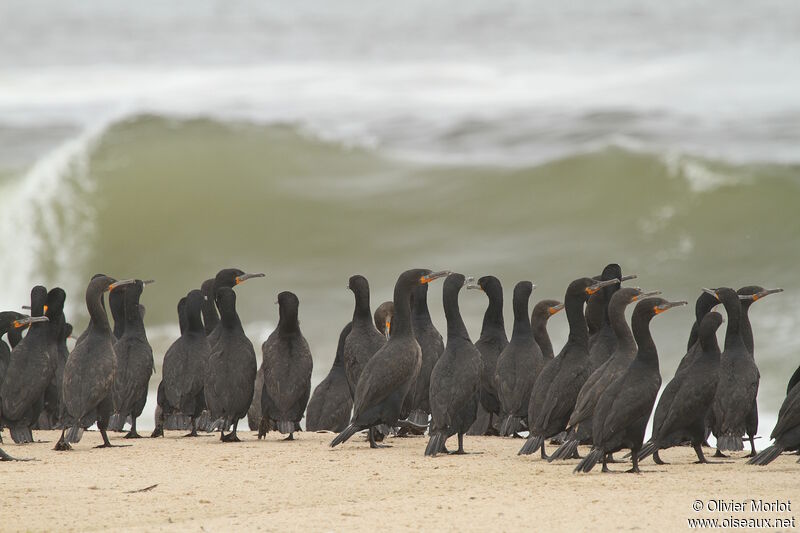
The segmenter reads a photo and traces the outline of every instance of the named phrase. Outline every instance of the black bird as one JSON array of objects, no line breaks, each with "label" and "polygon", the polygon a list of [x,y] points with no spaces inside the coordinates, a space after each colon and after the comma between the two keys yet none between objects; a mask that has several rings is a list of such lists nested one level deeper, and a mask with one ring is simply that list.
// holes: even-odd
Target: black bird
[{"label": "black bird", "polygon": [[52,377],[45,390],[43,398],[43,407],[33,429],[49,430],[59,428],[61,388],[63,377],[63,369],[68,353],[66,341],[71,334],[72,326],[66,323],[63,311],[66,294],[62,289],[57,287],[48,291],[45,313],[49,320],[48,328],[50,332],[48,336],[48,345],[47,352],[51,358],[51,365],[53,369]]},{"label": "black bird", "polygon": [[534,382],[545,365],[545,361],[541,351],[534,339],[528,312],[528,304],[534,285],[529,281],[521,281],[515,286],[513,296],[514,323],[512,337],[508,345],[499,356],[497,360],[495,379],[502,412],[506,418],[500,433],[505,436],[513,435],[522,428],[521,424],[527,423],[529,401]]},{"label": "black bird", "polygon": [[531,316],[531,326],[533,330],[533,336],[545,359],[552,360],[554,356],[554,353],[551,340],[547,331],[547,322],[553,315],[564,309],[564,304],[556,300],[542,300],[535,304]]},{"label": "black bird", "polygon": [[680,372],[689,367],[694,361],[696,356],[701,352],[699,340],[699,329],[703,319],[719,302],[714,296],[705,292],[701,292],[696,301],[695,310],[695,321],[692,326],[687,345],[687,352],[681,360],[676,371],[676,375]]},{"label": "black bird", "polygon": [[108,298],[109,308],[113,322],[113,333],[116,340],[119,340],[124,334],[126,322],[125,317],[125,297],[127,286],[126,288],[110,292]]},{"label": "black bird", "polygon": [[179,322],[181,314],[185,323],[182,327],[181,335],[168,349],[164,357],[162,370],[163,376],[162,380],[165,403],[164,411],[166,427],[182,428],[187,426],[185,419],[188,419],[191,432],[185,436],[197,437],[197,421],[205,407],[204,388],[206,369],[211,351],[205,332],[201,315],[204,302],[204,296],[201,291],[196,289],[189,292],[186,297],[181,299],[184,303],[183,309],[179,304]]},{"label": "black bird", "polygon": [[763,450],[754,457],[748,460],[748,464],[764,466],[772,462],[785,450],[793,450],[800,447],[800,387],[793,387],[785,398],[780,408],[777,422],[770,436],[775,441],[772,445]]},{"label": "black bird", "polygon": [[[238,442],[237,429],[239,420],[247,415],[253,397],[254,383],[257,371],[257,363],[254,349],[252,344],[245,334],[239,317],[236,311],[236,295],[232,288],[224,286],[216,290],[216,305],[220,312],[220,323],[218,327],[218,342],[212,346],[208,362],[204,383],[204,396],[212,418],[219,423],[220,433],[222,442]],[[223,432],[232,425],[232,430],[227,436]]]},{"label": "black bird", "polygon": [[[188,417],[181,415],[175,415],[174,410],[168,403],[164,389],[163,370],[163,362],[162,364],[162,379],[157,388],[157,401],[154,415],[155,429],[151,434],[151,438],[155,438],[164,436],[164,429],[185,429],[190,427],[190,421]],[[186,297],[181,297],[177,305],[177,311],[180,335],[182,336],[188,327],[188,322],[186,316]],[[166,422],[166,418],[165,410],[173,414],[169,418],[171,427],[165,427]],[[201,382],[204,378],[204,370],[201,374]],[[179,427],[173,424],[180,422]],[[164,361],[166,363],[166,353]]]},{"label": "black bird", "polygon": [[460,274],[451,274],[445,279],[443,287],[443,304],[447,325],[447,343],[444,351],[432,370],[430,382],[431,427],[429,443],[425,451],[425,456],[434,456],[444,449],[446,440],[451,436],[457,434],[458,438],[458,449],[454,454],[464,454],[463,437],[476,419],[479,402],[481,374],[481,363],[480,354],[471,341],[460,312],[458,301],[459,292],[465,284],[465,277]]},{"label": "black bird", "polygon": [[786,392],[787,396],[800,381],[800,365],[798,367],[790,378],[787,384],[787,388]]},{"label": "black bird", "polygon": [[[742,435],[747,432],[747,420],[751,413],[756,398],[760,376],[757,366],[742,337],[742,308],[739,295],[732,289],[724,287],[713,290],[703,289],[714,296],[725,306],[728,319],[724,348],[720,358],[720,375],[716,393],[713,403],[713,422],[712,431],[717,439],[718,456],[725,450],[735,451],[743,449]],[[753,295],[740,297],[744,299],[752,299]]]},{"label": "black bird", "polygon": [[620,288],[620,283],[637,277],[636,275],[622,276],[621,267],[617,264],[613,263],[606,266],[600,276],[594,277],[596,281],[621,280],[617,283],[606,286],[603,290],[596,293],[589,299],[586,309],[587,324],[596,324],[589,328],[589,344],[590,366],[592,372],[607,360],[615,350],[616,340],[608,315],[608,306],[614,293]]},{"label": "black bird", "polygon": [[422,358],[420,370],[415,382],[408,394],[403,410],[410,425],[404,428],[414,434],[423,434],[428,424],[431,409],[429,400],[430,378],[433,368],[444,350],[444,342],[441,335],[432,322],[427,302],[428,287],[426,283],[415,287],[412,292],[412,305],[411,318],[414,335],[421,348]]},{"label": "black bird", "polygon": [[[246,273],[241,270],[234,268],[228,268],[218,272],[214,279],[214,292],[215,298],[221,288],[232,288],[252,278],[265,277],[264,273]],[[220,334],[223,327],[220,321],[214,328],[209,335],[209,343],[213,351],[216,343],[219,340]],[[222,311],[219,307],[219,301],[215,300],[221,316]]]},{"label": "black bird", "polygon": [[497,391],[495,379],[497,360],[499,356],[508,346],[508,340],[504,325],[503,308],[503,292],[501,282],[494,276],[483,276],[475,283],[468,284],[467,288],[480,290],[486,294],[489,303],[484,315],[480,337],[474,344],[481,354],[482,366],[480,402],[482,408],[488,415],[486,427],[477,434],[497,435],[498,431],[494,428],[499,422],[501,406]]},{"label": "black bird", "polygon": [[662,393],[654,413],[652,437],[639,453],[639,462],[653,453],[656,464],[666,464],[654,455],[659,451],[689,441],[697,454],[698,463],[710,463],[704,456],[702,445],[705,438],[706,417],[714,397],[719,377],[719,368],[720,352],[716,335],[717,330],[723,321],[722,315],[711,311],[702,320],[697,333],[700,346],[694,361],[684,372],[677,372]]},{"label": "black bird", "polygon": [[584,313],[584,305],[591,296],[611,285],[619,285],[619,279],[596,281],[590,278],[580,278],[570,283],[566,291],[564,299],[569,329],[569,336],[565,345],[556,358],[549,360],[536,379],[530,396],[527,415],[530,435],[518,454],[529,455],[541,449],[541,457],[546,460],[545,440],[564,431],[574,407],[579,392],[591,372],[588,347],[588,331]]},{"label": "black bird", "polygon": [[104,443],[98,447],[114,447],[109,441],[106,431],[109,419],[113,411],[113,386],[116,363],[116,358],[113,347],[114,338],[103,303],[104,293],[134,283],[134,280],[117,281],[107,276],[102,275],[93,277],[86,290],[86,303],[90,318],[89,325],[70,354],[65,365],[63,387],[64,421],[65,426],[55,450],[70,450],[70,443],[78,443],[82,436],[83,429],[96,422]]},{"label": "black bird", "polygon": [[613,295],[608,310],[608,315],[615,337],[615,350],[611,357],[597,369],[590,374],[579,393],[568,422],[569,431],[566,441],[550,456],[550,461],[575,457],[579,443],[591,440],[593,432],[593,416],[599,399],[608,386],[624,373],[636,355],[637,349],[633,334],[625,318],[625,310],[630,303],[658,293],[657,291],[645,293],[639,288],[622,288]]},{"label": "black bird", "polygon": [[[41,318],[40,322],[32,321],[28,333],[12,350],[10,360],[0,390],[2,401],[2,417],[0,423],[9,429],[12,438],[16,444],[33,442],[31,427],[36,423],[44,406],[44,393],[53,376],[55,369],[56,355],[50,353],[50,349],[54,348],[56,335],[53,331],[54,327],[60,328],[60,324],[50,324],[49,319],[44,312],[47,300],[47,290],[42,286],[35,286],[31,292],[31,314],[34,319]],[[62,299],[58,314],[64,308]]]},{"label": "black bird", "polygon": [[[349,426],[331,441],[331,448],[346,441],[356,432],[382,424],[394,426],[400,415],[404,401],[419,372],[422,357],[420,347],[414,336],[411,319],[411,293],[416,286],[428,283],[450,273],[446,272],[431,273],[428,269],[412,269],[400,275],[395,285],[393,302],[395,312],[392,323],[392,333],[388,342],[372,357],[363,370],[356,388],[353,417]],[[369,434],[371,448],[380,447],[376,444],[372,430]]]},{"label": "black bird", "polygon": [[259,429],[259,438],[263,437],[271,429],[276,429],[283,434],[288,434],[285,440],[294,440],[293,433],[301,429],[299,423],[303,416],[310,396],[313,365],[312,355],[307,342],[300,329],[298,317],[299,300],[295,294],[287,290],[278,294],[279,320],[277,327],[262,345],[262,363],[260,371],[263,375],[263,387],[261,397],[261,423]]},{"label": "black bird", "polygon": [[201,286],[201,291],[204,297],[202,309],[202,315],[205,332],[207,336],[211,334],[214,329],[219,325],[219,315],[216,308],[214,287],[215,279],[211,278],[204,281]]},{"label": "black bird", "polygon": [[327,376],[314,390],[306,410],[306,430],[311,431],[320,431],[324,430],[341,432],[348,426],[352,409],[353,403],[346,377],[343,360],[344,341],[351,331],[352,323],[348,323],[342,330],[340,334],[334,362]]},{"label": "black bird", "polygon": [[[2,385],[5,376],[6,370],[10,362],[11,354],[11,348],[15,347],[22,338],[21,332],[29,326],[28,316],[18,312],[12,311],[0,312],[0,385]],[[1,338],[8,333],[10,347]],[[2,400],[0,396],[0,420],[2,417]],[[2,443],[2,426],[0,423],[0,443]],[[4,456],[0,451],[0,460]]]},{"label": "black bird", "polygon": [[[740,295],[742,315],[741,331],[742,339],[750,355],[754,358],[754,341],[751,323],[749,317],[749,310],[752,304],[768,295],[778,293],[783,291],[783,289],[765,289],[759,286],[746,286],[739,289],[736,293]],[[751,410],[746,422],[746,431],[751,447],[751,452],[747,457],[755,457],[756,455],[754,439],[758,428],[758,411],[757,400],[754,400]],[[743,299],[741,297],[753,297]]]},{"label": "black bird", "polygon": [[625,448],[631,449],[633,462],[632,473],[639,473],[638,454],[642,446],[645,431],[661,382],[657,350],[650,331],[650,320],[656,315],[687,302],[669,302],[661,298],[648,298],[639,302],[633,312],[632,319],[633,334],[638,348],[636,356],[623,374],[618,378],[604,391],[597,404],[593,421],[593,447],[589,454],[575,467],[575,472],[587,473],[602,459],[604,473],[609,471],[606,464],[609,454]]},{"label": "black bird", "polygon": [[378,306],[375,311],[373,316],[376,328],[388,340],[390,336],[391,328],[391,323],[394,312],[392,301],[387,301]]},{"label": "black bird", "polygon": [[375,326],[370,308],[370,294],[368,282],[364,276],[356,275],[349,278],[348,287],[354,294],[355,304],[353,313],[351,330],[344,343],[343,356],[344,367],[351,396],[355,394],[355,389],[364,367],[371,357],[387,342],[385,334],[381,334]]},{"label": "black bird", "polygon": [[128,417],[132,420],[130,430],[124,437],[129,439],[141,437],[136,430],[136,422],[145,406],[150,378],[154,370],[154,362],[152,349],[147,338],[139,303],[144,284],[141,279],[129,284],[124,291],[124,326],[122,335],[114,345],[114,352],[117,358],[113,390],[113,397],[115,412],[109,423],[109,430],[120,432]]}]

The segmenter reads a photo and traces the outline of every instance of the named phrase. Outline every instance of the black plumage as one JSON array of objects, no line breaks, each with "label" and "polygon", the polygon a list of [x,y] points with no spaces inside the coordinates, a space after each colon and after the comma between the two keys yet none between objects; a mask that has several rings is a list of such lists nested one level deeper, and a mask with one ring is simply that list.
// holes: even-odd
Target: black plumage
[{"label": "black plumage", "polygon": [[[218,271],[214,279],[213,290],[214,300],[221,316],[223,310],[219,308],[218,293],[221,288],[233,288],[252,278],[264,277],[264,273],[248,273],[236,268],[229,268]],[[220,320],[208,334],[211,349],[214,350],[215,346],[219,339],[223,326]],[[209,313],[209,319],[213,324],[214,320],[213,314]]]},{"label": "black plumage", "polygon": [[643,442],[646,425],[656,399],[661,382],[657,349],[650,332],[650,322],[653,317],[673,307],[686,304],[686,302],[669,302],[660,298],[646,298],[638,303],[632,315],[632,323],[633,333],[638,349],[636,356],[623,374],[607,387],[598,401],[593,418],[593,448],[575,468],[575,472],[588,472],[602,459],[604,472],[608,471],[606,463],[608,455],[624,448],[632,449],[633,467],[629,472],[639,473],[638,454]]},{"label": "black plumage", "polygon": [[518,454],[530,455],[540,449],[542,458],[546,460],[545,440],[565,430],[579,392],[590,374],[590,368],[588,344],[588,331],[584,313],[584,305],[591,296],[611,285],[620,284],[618,279],[596,281],[590,278],[579,278],[569,284],[564,298],[569,329],[568,340],[558,356],[548,361],[536,379],[529,399],[527,416],[530,435]]},{"label": "black plumage", "polygon": [[[653,416],[653,424],[652,437],[639,453],[639,461],[661,450],[689,441],[697,454],[699,463],[708,463],[703,453],[702,446],[705,436],[706,418],[715,394],[719,376],[720,351],[715,333],[724,320],[719,313],[711,312],[703,316],[697,335],[700,346],[692,364],[683,371],[677,372],[662,392]],[[665,464],[658,457],[657,464]]]},{"label": "black plumage", "polygon": [[[220,322],[218,328],[218,340],[211,348],[204,383],[204,396],[212,419],[219,428],[221,440],[225,442],[239,442],[237,431],[239,420],[246,416],[253,398],[254,383],[257,371],[257,362],[255,352],[252,344],[245,334],[236,307],[236,293],[229,287],[223,287],[216,290],[216,304],[220,314]],[[232,431],[225,436],[225,430],[232,426]]]},{"label": "black plumage", "polygon": [[353,395],[361,373],[369,360],[387,341],[385,334],[381,334],[375,326],[370,308],[370,294],[368,281],[364,276],[355,275],[350,277],[348,287],[353,293],[355,300],[350,332],[345,340],[343,351],[343,361],[348,384],[351,395]]},{"label": "black plumage", "polygon": [[749,460],[748,464],[764,466],[772,462],[785,450],[793,450],[800,447],[800,387],[793,387],[785,398],[779,410],[778,419],[770,437],[774,443]]},{"label": "black plumage", "polygon": [[391,323],[394,312],[393,304],[390,300],[379,305],[376,309],[373,316],[376,327],[381,334],[384,335],[387,340],[390,336],[391,330]]},{"label": "black plumage", "polygon": [[458,302],[459,293],[465,282],[465,277],[460,274],[450,274],[445,281],[443,288],[443,303],[447,324],[447,341],[445,349],[432,370],[430,381],[431,430],[429,443],[425,451],[425,455],[434,456],[443,450],[446,440],[453,435],[458,435],[458,450],[452,453],[464,454],[463,437],[476,419],[480,395],[481,363],[480,354],[471,341],[461,315]]},{"label": "black plumage", "polygon": [[[358,382],[354,399],[354,410],[350,425],[331,442],[332,447],[346,441],[356,432],[382,424],[394,426],[400,415],[404,401],[419,372],[421,364],[421,350],[413,332],[411,318],[411,292],[417,285],[427,283],[447,274],[446,272],[433,273],[424,269],[412,269],[400,275],[395,285],[393,302],[395,314],[392,323],[392,332],[389,340],[369,361],[363,370]],[[371,448],[379,447],[375,442],[373,432],[369,431]]]},{"label": "black plumage", "polygon": [[298,318],[299,300],[295,294],[287,290],[278,294],[279,320],[276,328],[262,345],[262,364],[259,371],[263,374],[263,386],[261,396],[261,422],[259,428],[259,438],[263,437],[270,429],[276,429],[283,434],[288,434],[287,440],[294,440],[293,433],[301,429],[299,423],[303,417],[311,390],[311,376],[313,369],[312,355],[308,344],[301,331]]},{"label": "black plumage", "polygon": [[343,357],[344,342],[352,327],[352,323],[348,323],[341,331],[333,364],[328,374],[314,390],[308,403],[306,411],[306,430],[311,431],[320,431],[325,430],[337,432],[343,431],[349,424],[353,403],[344,368]]},{"label": "black plumage", "polygon": [[546,299],[536,303],[531,314],[531,324],[535,341],[540,348],[545,359],[552,360],[554,356],[553,346],[547,330],[547,324],[549,319],[564,308],[564,304],[556,300],[550,300]]}]

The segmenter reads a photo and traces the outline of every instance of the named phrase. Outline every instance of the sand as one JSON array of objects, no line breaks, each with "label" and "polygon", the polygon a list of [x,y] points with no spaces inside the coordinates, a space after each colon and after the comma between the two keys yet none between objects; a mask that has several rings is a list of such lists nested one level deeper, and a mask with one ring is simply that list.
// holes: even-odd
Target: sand
[{"label": "sand", "polygon": [[[270,433],[265,441],[257,441],[253,432],[241,432],[242,443],[221,444],[217,437],[181,438],[178,432],[167,432],[167,438],[124,441],[119,434],[111,436],[114,443],[132,443],[131,448],[93,449],[101,441],[97,432],[88,432],[72,452],[54,453],[51,442],[17,446],[6,442],[2,447],[13,456],[36,458],[31,462],[0,463],[0,530],[224,531],[230,529],[335,531],[356,530],[535,530],[564,528],[568,530],[686,530],[688,517],[744,518],[750,516],[792,519],[796,511],[762,513],[693,511],[694,500],[756,501],[791,501],[800,508],[800,467],[795,456],[781,456],[768,467],[750,467],[740,458],[728,464],[695,465],[690,448],[671,449],[662,455],[671,465],[657,466],[650,460],[642,464],[643,475],[601,473],[599,467],[587,475],[573,475],[574,461],[550,465],[535,457],[518,457],[521,440],[469,436],[464,443],[471,456],[422,457],[427,438],[389,438],[390,449],[370,450],[359,434],[336,450],[328,447],[332,434],[299,433],[295,442],[282,442],[278,434]],[[36,432],[38,439],[56,441],[56,432]],[[620,471],[628,465],[612,465]]]}]

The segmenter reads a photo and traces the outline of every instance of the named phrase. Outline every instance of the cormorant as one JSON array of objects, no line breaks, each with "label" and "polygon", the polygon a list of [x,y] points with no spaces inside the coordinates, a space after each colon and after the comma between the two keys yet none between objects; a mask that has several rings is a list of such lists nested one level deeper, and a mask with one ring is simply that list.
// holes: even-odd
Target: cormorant
[{"label": "cormorant", "polygon": [[[694,361],[685,371],[676,373],[661,395],[654,413],[652,437],[639,453],[639,461],[659,451],[689,441],[697,454],[698,463],[709,463],[704,456],[702,445],[705,438],[706,418],[715,394],[719,376],[720,351],[716,335],[717,330],[723,322],[722,314],[710,311],[702,320],[697,335],[700,348],[696,353]],[[665,463],[654,455],[654,459],[659,465]]]},{"label": "cormorant", "polygon": [[[238,442],[237,429],[239,420],[246,416],[253,397],[254,383],[257,371],[257,363],[254,349],[252,344],[245,334],[239,317],[236,311],[236,295],[232,288],[224,286],[216,290],[216,305],[220,312],[220,323],[217,329],[218,339],[211,349],[204,382],[204,396],[212,419],[219,425],[222,442]],[[233,429],[227,436],[223,432],[232,425]]]},{"label": "cormorant", "polygon": [[542,300],[535,304],[531,316],[531,325],[535,341],[540,348],[545,359],[552,360],[554,356],[554,353],[551,340],[547,331],[547,322],[553,315],[564,309],[564,304],[556,300]]},{"label": "cormorant", "polygon": [[[420,347],[414,336],[411,319],[411,293],[416,286],[427,283],[449,274],[449,272],[432,272],[426,269],[413,269],[405,272],[400,275],[395,285],[393,302],[395,314],[392,323],[392,333],[388,342],[372,357],[363,370],[357,386],[354,401],[354,410],[350,425],[330,442],[332,447],[344,442],[357,432],[381,424],[394,426],[400,415],[404,401],[419,372],[422,357]],[[370,447],[376,448],[373,432],[369,431]]]},{"label": "cormorant", "polygon": [[310,394],[313,365],[312,355],[307,342],[300,329],[298,317],[299,300],[295,294],[287,290],[278,294],[279,316],[278,325],[262,346],[262,363],[260,371],[263,375],[263,387],[261,397],[261,422],[259,428],[259,438],[263,437],[271,429],[276,429],[283,434],[288,434],[285,440],[294,440],[293,433],[301,429],[299,423],[303,417]]},{"label": "cormorant", "polygon": [[381,334],[375,326],[370,308],[370,296],[368,280],[363,276],[355,275],[350,277],[348,287],[353,293],[355,301],[351,330],[344,343],[343,356],[344,367],[351,396],[355,394],[355,389],[362,370],[371,357],[387,342],[385,334]]},{"label": "cormorant", "polygon": [[[263,277],[266,275],[262,273],[246,273],[241,270],[234,268],[228,268],[218,272],[214,279],[214,291],[215,299],[218,291],[222,288],[232,288],[252,278]],[[218,323],[214,328],[209,335],[209,343],[213,351],[216,343],[219,339],[222,327],[222,323]],[[219,301],[215,300],[218,308],[219,308]],[[220,315],[223,311],[219,309]]]},{"label": "cormorant", "polygon": [[447,323],[447,343],[444,351],[432,370],[430,381],[430,403],[432,417],[431,421],[430,440],[425,451],[425,456],[434,456],[444,449],[446,440],[455,433],[458,437],[458,449],[454,454],[464,454],[463,436],[476,419],[479,402],[481,374],[481,363],[480,354],[471,341],[459,309],[458,298],[460,290],[465,284],[465,277],[460,274],[450,274],[443,283],[443,305]]},{"label": "cormorant", "polygon": [[125,438],[141,438],[136,429],[136,422],[145,406],[150,378],[154,370],[154,362],[152,349],[147,338],[139,303],[144,286],[142,280],[136,280],[124,290],[124,326],[122,335],[114,345],[114,352],[117,360],[113,390],[113,397],[115,412],[109,423],[109,428],[113,431],[120,431],[129,416],[131,420],[131,427]]},{"label": "cormorant", "polygon": [[608,306],[614,293],[620,288],[620,284],[624,281],[637,278],[636,274],[622,277],[621,267],[617,264],[613,263],[606,266],[600,276],[595,277],[595,281],[620,280],[617,284],[608,285],[601,291],[596,293],[589,299],[585,311],[588,323],[596,323],[594,327],[589,327],[589,343],[590,367],[592,372],[605,362],[614,352],[616,339],[608,315]]},{"label": "cormorant", "polygon": [[378,306],[375,311],[373,316],[376,328],[388,340],[390,336],[391,328],[391,323],[394,312],[392,301],[387,301]]},{"label": "cormorant", "polygon": [[626,288],[619,289],[612,297],[608,309],[608,315],[615,337],[615,350],[611,357],[597,369],[591,373],[578,394],[575,405],[568,422],[569,431],[566,440],[550,457],[550,461],[567,459],[575,457],[579,443],[591,440],[593,432],[593,416],[599,399],[608,386],[616,380],[628,367],[636,355],[637,348],[633,334],[625,318],[625,310],[630,303],[659,293],[657,291],[645,293],[639,288]]},{"label": "cormorant", "polygon": [[757,394],[760,375],[754,360],[742,338],[742,313],[740,299],[752,299],[754,296],[740,296],[732,289],[725,287],[713,290],[709,289],[702,289],[713,295],[724,305],[728,318],[724,348],[720,358],[720,375],[716,393],[713,403],[713,422],[712,431],[717,439],[718,456],[725,450],[735,451],[743,449],[742,435],[747,431],[747,419],[751,413]]},{"label": "cormorant", "polygon": [[184,428],[188,419],[191,432],[185,436],[197,437],[197,420],[205,407],[204,388],[206,369],[211,352],[201,315],[204,301],[204,296],[200,290],[195,289],[189,292],[186,297],[181,299],[184,303],[183,309],[179,306],[179,317],[183,316],[184,325],[180,336],[168,349],[164,357],[162,370],[163,376],[162,380],[165,403],[164,411],[166,427]]},{"label": "cormorant", "polygon": [[[9,428],[12,439],[18,444],[33,442],[31,427],[36,423],[44,406],[44,393],[55,371],[56,354],[51,354],[50,350],[55,348],[55,342],[61,323],[51,325],[44,312],[47,301],[47,289],[42,286],[35,286],[31,292],[31,311],[32,319],[41,318],[41,321],[33,320],[30,324],[28,334],[12,349],[10,360],[0,390],[0,397],[2,401],[0,424]],[[57,312],[63,318],[63,298]]]},{"label": "cormorant", "polygon": [[499,356],[497,360],[495,379],[502,412],[506,417],[500,433],[505,436],[514,435],[527,421],[529,401],[534,382],[544,367],[545,361],[541,351],[534,339],[528,312],[528,304],[534,285],[529,281],[521,281],[515,286],[513,296],[514,323],[512,337],[508,345]]},{"label": "cormorant", "polygon": [[219,315],[216,308],[214,286],[215,280],[212,278],[204,281],[201,286],[201,291],[204,297],[202,309],[202,315],[205,333],[208,337],[219,323]]},{"label": "cormorant", "polygon": [[589,360],[588,341],[588,332],[584,312],[584,305],[591,296],[611,285],[619,285],[619,279],[596,281],[590,278],[580,278],[570,283],[566,291],[564,299],[569,328],[569,335],[566,344],[556,358],[549,360],[536,379],[529,400],[527,416],[530,435],[518,454],[529,455],[541,449],[541,458],[546,460],[545,440],[556,435],[565,430],[579,392],[591,372]]},{"label": "cormorant", "polygon": [[499,356],[508,346],[508,340],[504,325],[503,308],[503,292],[501,282],[495,276],[483,276],[475,283],[469,283],[466,289],[476,289],[485,293],[489,301],[483,320],[480,336],[475,345],[481,354],[482,366],[480,404],[482,409],[489,415],[485,425],[478,434],[497,435],[499,431],[495,428],[503,421],[496,419],[500,417],[501,404],[498,397],[495,379],[497,360]]},{"label": "cormorant", "polygon": [[687,368],[694,362],[696,355],[700,353],[699,334],[699,328],[703,319],[719,302],[715,297],[705,292],[701,292],[696,301],[695,310],[695,321],[692,326],[687,345],[687,352],[681,360],[676,371],[676,375],[680,372]]},{"label": "cormorant", "polygon": [[348,323],[342,330],[340,334],[334,362],[327,376],[314,390],[306,409],[306,430],[311,431],[320,431],[325,430],[337,432],[341,432],[348,426],[352,409],[353,403],[346,377],[343,360],[344,341],[351,331],[352,323]]},{"label": "cormorant", "polygon": [[106,431],[109,419],[113,411],[113,402],[112,398],[116,359],[113,347],[113,335],[103,303],[104,293],[132,283],[136,280],[127,280],[117,281],[107,276],[94,276],[88,285],[86,292],[86,303],[90,318],[89,325],[70,354],[65,365],[63,386],[64,428],[55,449],[60,451],[70,449],[70,443],[78,443],[82,436],[83,430],[96,422],[104,443],[98,447],[114,447],[109,441]]},{"label": "cormorant", "polygon": [[772,445],[763,450],[754,457],[748,460],[748,464],[764,466],[775,460],[784,450],[793,450],[800,447],[800,387],[793,387],[785,398],[780,408],[776,424],[770,436],[775,441]]},{"label": "cormorant", "polygon": [[674,307],[687,304],[687,302],[669,302],[661,298],[646,298],[638,303],[632,315],[632,323],[633,333],[638,349],[636,356],[623,374],[607,387],[599,399],[593,418],[593,447],[589,454],[575,467],[575,472],[587,473],[602,459],[604,472],[608,471],[606,462],[610,454],[624,448],[631,449],[633,462],[632,473],[639,473],[638,454],[641,448],[647,423],[660,387],[661,381],[657,350],[650,331],[650,321],[653,317]]}]

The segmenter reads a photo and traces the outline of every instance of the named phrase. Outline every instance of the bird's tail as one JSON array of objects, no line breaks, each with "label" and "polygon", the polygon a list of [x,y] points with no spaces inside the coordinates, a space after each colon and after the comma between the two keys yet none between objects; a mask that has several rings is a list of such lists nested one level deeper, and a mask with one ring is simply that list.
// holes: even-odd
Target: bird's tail
[{"label": "bird's tail", "polygon": [[214,427],[214,420],[212,420],[210,412],[207,410],[203,410],[200,417],[197,420],[197,427],[198,431],[213,432],[219,429]]},{"label": "bird's tail", "polygon": [[191,416],[180,413],[170,414],[171,415],[166,416],[164,423],[164,430],[186,430],[191,428]]},{"label": "bird's tail", "polygon": [[416,433],[420,434],[424,434],[424,432],[427,428],[427,418],[423,424],[418,424],[419,417],[415,421],[410,415],[409,418],[404,420],[397,420],[397,427],[403,429]]},{"label": "bird's tail", "polygon": [[118,432],[122,432],[127,418],[118,413],[114,413],[109,419],[108,426],[108,431]]},{"label": "bird's tail", "polygon": [[346,441],[361,429],[360,427],[354,424],[350,424],[347,428],[337,435],[330,443],[330,447],[334,447]]},{"label": "bird's tail", "polygon": [[523,446],[518,453],[518,455],[530,455],[538,451],[540,447],[544,445],[545,440],[543,436],[539,435],[534,435],[529,437]]},{"label": "bird's tail", "polygon": [[739,451],[744,449],[743,441],[740,435],[734,435],[729,433],[721,436],[717,439],[717,446],[718,450],[723,451]]},{"label": "bird's tail", "polygon": [[66,443],[77,443],[81,440],[84,430],[81,426],[77,425],[72,425],[69,429],[66,434],[65,439]]},{"label": "bird's tail", "polygon": [[430,439],[425,451],[424,455],[434,457],[441,452],[444,446],[446,439],[446,434],[441,431],[437,431],[430,435]]},{"label": "bird's tail", "polygon": [[[639,452],[638,455],[638,461],[642,461],[654,453],[658,450],[656,443],[651,439],[646,442]],[[631,456],[632,452],[626,455],[626,457]]]},{"label": "bird's tail", "polygon": [[763,450],[754,457],[748,460],[747,464],[763,466],[767,465],[773,461],[782,453],[783,449],[777,445],[773,445]]},{"label": "bird's tail", "polygon": [[16,444],[22,444],[29,443],[33,442],[33,438],[31,429],[28,426],[22,425],[17,426],[9,427],[9,431],[12,439]]},{"label": "bird's tail", "polygon": [[506,419],[502,427],[501,432],[501,436],[511,436],[518,431],[521,426],[521,418],[517,416],[513,415],[509,415]]},{"label": "bird's tail", "polygon": [[579,443],[578,439],[568,439],[553,452],[549,457],[548,462],[552,462],[556,460],[564,460],[572,458],[577,450]]},{"label": "bird's tail", "polygon": [[586,473],[590,472],[593,468],[602,458],[604,454],[603,450],[598,448],[593,448],[581,461],[574,470],[574,473],[578,473],[581,472]]},{"label": "bird's tail", "polygon": [[285,434],[290,434],[297,430],[297,427],[294,421],[279,420],[281,421],[277,421],[277,428],[280,433]]}]

